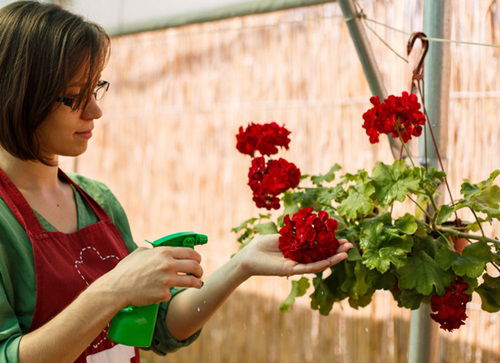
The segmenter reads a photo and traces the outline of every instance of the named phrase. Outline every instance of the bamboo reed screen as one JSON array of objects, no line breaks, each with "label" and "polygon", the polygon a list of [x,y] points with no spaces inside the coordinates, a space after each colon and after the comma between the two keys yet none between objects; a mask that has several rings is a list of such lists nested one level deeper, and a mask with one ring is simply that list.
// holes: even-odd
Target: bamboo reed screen
[{"label": "bamboo reed screen", "polygon": [[[75,167],[79,173],[105,182],[119,199],[127,212],[136,242],[151,240],[173,232],[190,230],[208,234],[210,243],[197,249],[201,253],[206,276],[222,265],[238,247],[230,228],[259,212],[252,202],[246,179],[250,159],[235,150],[235,135],[240,125],[273,121],[286,125],[292,132],[290,150],[279,154],[300,167],[303,173],[320,173],[339,162],[349,173],[361,168],[371,169],[378,160],[392,162],[387,141],[371,146],[361,126],[363,113],[369,106],[370,93],[354,48],[337,4],[323,5],[113,38],[111,59],[102,77],[112,82],[110,92],[102,102],[104,115],[96,124],[95,134],[88,151],[73,164],[65,160],[69,168]],[[409,311],[398,308],[388,294],[379,293],[368,307],[355,311],[346,304],[337,305],[327,318],[310,309],[308,297],[299,298],[292,313],[282,314],[276,308],[288,294],[290,282],[278,277],[254,277],[240,287],[206,325],[201,337],[192,345],[164,358],[148,353],[142,355],[146,362],[405,362],[408,353]],[[462,178],[480,181],[500,165],[498,110],[500,106],[500,48],[451,44],[450,98],[447,137],[447,169],[453,193],[457,196]],[[476,297],[468,306],[468,323],[454,333],[441,332],[433,360],[441,362],[500,362],[500,316],[480,311],[480,300]],[[500,44],[500,5],[497,0],[453,1],[452,38]],[[361,1],[368,16],[408,32],[422,30],[422,1]],[[411,68],[368,32],[388,93],[398,94],[407,89]],[[371,27],[404,56],[407,36],[371,23]],[[500,235],[499,224],[487,227],[487,233]]]}]

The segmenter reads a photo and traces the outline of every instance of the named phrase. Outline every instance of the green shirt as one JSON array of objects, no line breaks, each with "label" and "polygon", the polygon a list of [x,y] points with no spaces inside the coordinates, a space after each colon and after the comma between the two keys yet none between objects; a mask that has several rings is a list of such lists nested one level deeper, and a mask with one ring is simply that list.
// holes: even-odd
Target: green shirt
[{"label": "green shirt", "polygon": [[[18,347],[22,335],[27,333],[33,319],[36,297],[36,283],[33,252],[30,241],[22,226],[18,222],[12,214],[2,198],[0,198],[0,362],[18,362]],[[103,183],[69,172],[68,176],[90,195],[103,208],[120,232],[130,253],[138,247],[132,237],[127,217],[122,207],[114,195]],[[152,345],[142,349],[151,350],[160,355],[165,355],[191,343],[199,336],[201,330],[197,332],[191,337],[183,341],[178,341],[172,337],[165,324],[165,318],[169,302],[161,302]],[[86,203],[80,193],[72,186],[78,214],[78,228],[79,230],[99,221],[91,207]],[[35,211],[37,217],[46,231],[57,231],[51,224]],[[172,297],[186,289],[179,289],[171,288]]]}]

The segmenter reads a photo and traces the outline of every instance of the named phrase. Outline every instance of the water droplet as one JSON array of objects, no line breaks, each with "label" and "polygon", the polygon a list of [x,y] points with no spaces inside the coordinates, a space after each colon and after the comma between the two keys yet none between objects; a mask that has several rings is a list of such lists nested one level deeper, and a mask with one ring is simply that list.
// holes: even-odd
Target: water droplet
[{"label": "water droplet", "polygon": [[368,328],[365,328],[365,332],[368,332]]},{"label": "water droplet", "polygon": [[201,311],[200,307],[198,307],[197,310],[199,313]]}]

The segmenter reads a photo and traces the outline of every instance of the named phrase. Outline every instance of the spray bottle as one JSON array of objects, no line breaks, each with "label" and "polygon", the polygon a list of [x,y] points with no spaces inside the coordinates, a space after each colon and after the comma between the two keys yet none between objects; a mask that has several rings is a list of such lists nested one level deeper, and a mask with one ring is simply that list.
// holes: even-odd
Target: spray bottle
[{"label": "spray bottle", "polygon": [[[143,347],[147,347],[151,345],[158,312],[159,304],[153,304],[139,307],[134,306],[130,306],[119,311],[111,321],[108,333],[109,338],[114,342],[130,346]],[[152,242],[147,241],[155,247],[163,246],[178,247],[187,247],[192,248],[196,245],[206,244],[208,240],[206,235],[189,232],[182,232],[169,235]]]}]

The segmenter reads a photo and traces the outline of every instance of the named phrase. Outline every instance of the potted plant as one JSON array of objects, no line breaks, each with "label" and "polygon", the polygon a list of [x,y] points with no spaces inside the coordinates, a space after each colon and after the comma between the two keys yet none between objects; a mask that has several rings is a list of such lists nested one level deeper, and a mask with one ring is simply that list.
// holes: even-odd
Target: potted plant
[{"label": "potted plant", "polygon": [[[459,328],[467,318],[465,309],[474,291],[481,296],[483,311],[494,312],[500,311],[500,277],[491,275],[485,270],[488,263],[499,272],[500,240],[484,234],[482,225],[500,217],[500,187],[495,182],[500,170],[493,171],[487,179],[476,183],[465,179],[461,185],[460,198],[451,198],[451,203],[438,205],[436,201],[440,186],[447,183],[445,171],[418,166],[409,158],[410,166],[403,159],[403,148],[410,157],[407,147],[408,140],[421,135],[426,119],[416,96],[403,92],[401,96],[390,96],[382,102],[376,97],[371,98],[372,107],[363,114],[364,128],[372,143],[378,142],[381,133],[400,140],[402,147],[401,158],[390,164],[378,162],[371,171],[359,170],[355,173],[340,173],[341,167],[336,163],[323,175],[303,175],[298,167],[282,158],[273,159],[279,148],[289,148],[290,131],[274,122],[266,124],[250,124],[246,128],[240,127],[237,137],[237,150],[252,157],[248,183],[253,193],[253,200],[259,208],[283,210],[274,220],[269,213],[250,218],[231,230],[239,235],[238,240],[242,247],[258,234],[280,233],[280,248],[285,256],[300,262],[309,262],[327,257],[335,253],[339,238],[348,239],[355,247],[349,251],[348,259],[312,278],[311,308],[327,316],[335,303],[347,299],[352,308],[368,306],[376,290],[389,290],[400,307],[415,309],[423,303],[431,304],[432,312],[431,316],[442,328],[450,331]],[[280,306],[281,311],[289,311],[296,297],[304,295],[311,284],[308,278],[302,277],[292,283],[290,294]],[[409,200],[415,207],[413,212],[398,216],[393,213],[394,204]],[[457,218],[457,211],[465,208],[472,212],[475,221],[464,223]]]}]

